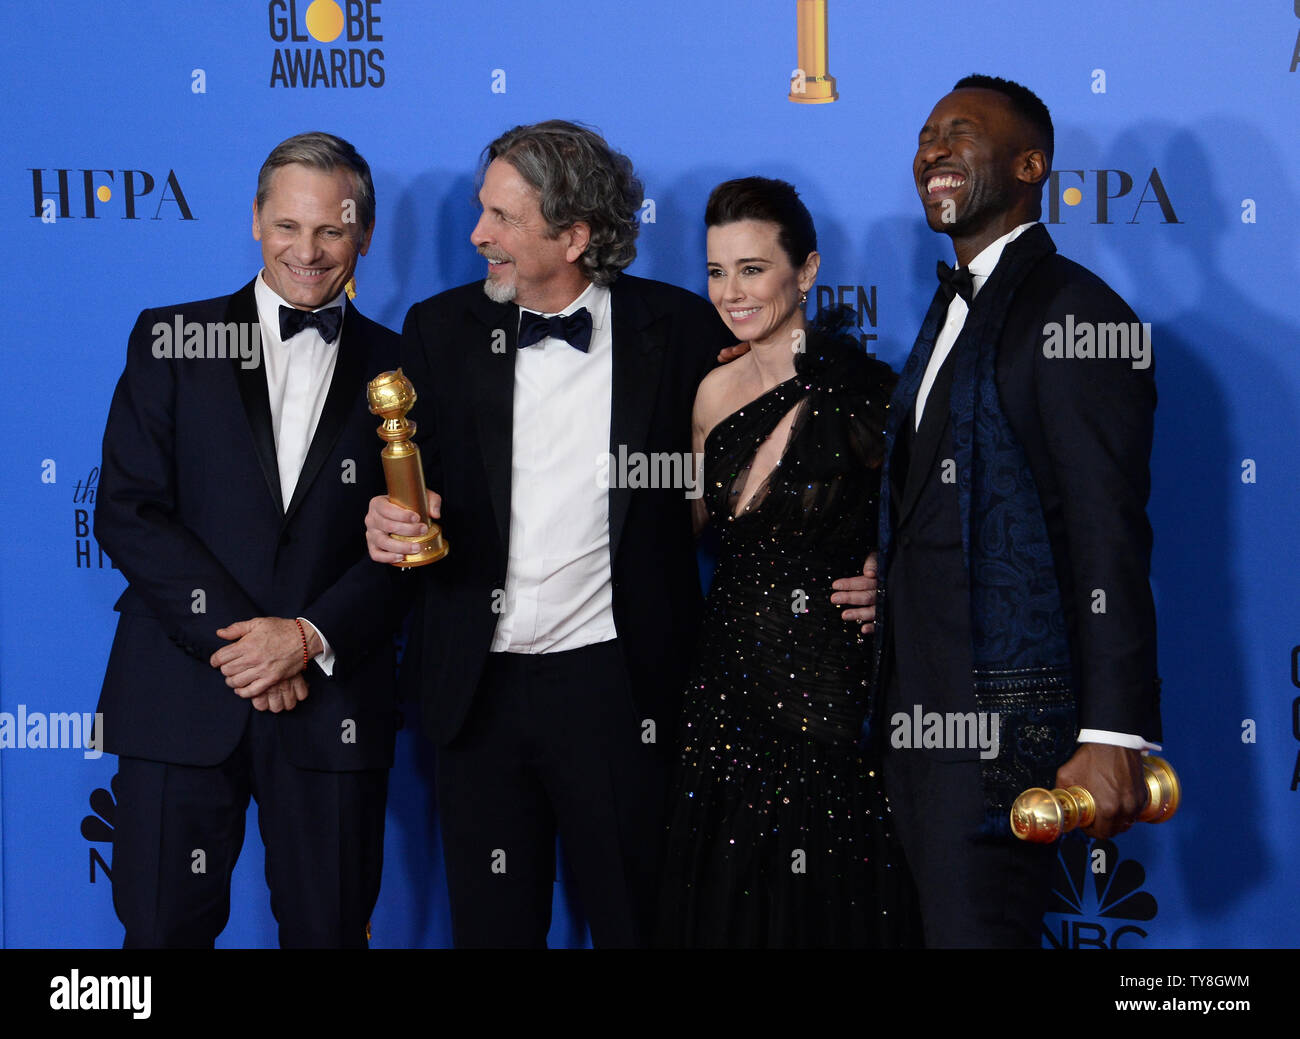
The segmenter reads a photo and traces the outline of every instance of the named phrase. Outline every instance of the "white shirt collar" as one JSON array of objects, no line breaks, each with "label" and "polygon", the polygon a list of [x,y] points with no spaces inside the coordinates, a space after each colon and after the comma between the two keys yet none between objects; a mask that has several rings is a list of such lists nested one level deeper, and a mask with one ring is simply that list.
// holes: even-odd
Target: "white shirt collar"
[{"label": "white shirt collar", "polygon": [[591,313],[593,329],[604,329],[609,312],[610,294],[610,287],[589,283],[582,293],[566,307],[555,314],[545,313],[520,306],[520,312],[538,313],[545,317],[560,316],[567,316],[584,307]]},{"label": "white shirt collar", "polygon": [[1030,221],[1016,227],[991,243],[972,259],[967,266],[972,275],[973,281],[972,297],[978,293],[995,268],[1006,246],[1039,221]]}]

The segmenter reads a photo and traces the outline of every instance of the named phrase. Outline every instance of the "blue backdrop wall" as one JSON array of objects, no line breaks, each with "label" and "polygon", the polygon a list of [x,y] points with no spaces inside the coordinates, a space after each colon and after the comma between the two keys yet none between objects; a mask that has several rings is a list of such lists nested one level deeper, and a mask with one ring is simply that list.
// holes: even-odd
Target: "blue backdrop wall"
[{"label": "blue backdrop wall", "polygon": [[[959,76],[978,70],[1022,80],[1046,100],[1057,123],[1057,150],[1046,219],[1061,251],[1103,275],[1152,326],[1159,392],[1151,509],[1167,754],[1185,780],[1185,805],[1176,820],[1094,849],[1081,839],[1063,846],[1057,910],[1044,921],[1045,946],[1291,946],[1300,927],[1294,860],[1300,839],[1300,547],[1295,531],[1300,481],[1300,237],[1298,233],[1300,2],[1095,1],[1084,7],[999,0],[951,9],[960,19],[914,3],[829,0],[829,68],[841,95],[833,104],[795,105],[786,98],[797,61],[795,0],[657,0],[651,3],[503,0],[434,4],[409,0],[240,0],[234,3],[66,1],[25,7],[0,40],[6,96],[0,177],[5,237],[4,407],[0,408],[0,934],[4,946],[84,947],[120,944],[110,889],[114,759],[86,749],[25,746],[34,716],[93,713],[124,580],[95,546],[91,524],[103,425],[130,328],[141,307],[228,293],[249,279],[261,261],[249,230],[256,169],[273,144],[299,130],[327,129],[353,140],[375,169],[379,217],[371,251],[358,268],[359,307],[395,328],[412,302],[483,274],[470,243],[474,164],[482,147],[507,126],[556,116],[592,123],[635,160],[649,196],[634,272],[704,291],[702,205],[715,182],[755,172],[793,180],[818,221],[823,265],[816,300],[853,303],[866,345],[897,368],[906,356],[949,243],[926,229],[909,173],[917,130],[933,104]],[[449,937],[445,886],[431,798],[431,750],[408,724],[392,779],[383,888],[373,922],[375,946],[442,945]],[[275,944],[255,827],[250,826],[223,945]],[[586,940],[559,887],[553,945]],[[324,30],[336,10],[346,17],[337,39]]]}]

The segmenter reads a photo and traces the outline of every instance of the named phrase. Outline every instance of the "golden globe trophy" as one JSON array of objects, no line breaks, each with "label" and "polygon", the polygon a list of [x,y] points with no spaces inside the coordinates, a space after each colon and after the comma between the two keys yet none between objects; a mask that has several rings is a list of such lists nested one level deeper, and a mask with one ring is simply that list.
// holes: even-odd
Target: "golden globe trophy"
[{"label": "golden globe trophy", "polygon": [[369,411],[385,420],[376,432],[388,444],[381,452],[389,500],[420,515],[429,528],[425,534],[417,536],[391,535],[397,540],[409,543],[412,549],[401,562],[393,564],[403,569],[426,565],[444,557],[449,549],[438,524],[428,515],[427,496],[419,448],[410,441],[418,427],[404,417],[417,400],[415,389],[399,368],[379,375],[368,384]]},{"label": "golden globe trophy", "polygon": [[828,33],[827,0],[796,0],[797,52],[798,68],[793,75],[788,99],[795,103],[820,104],[833,102],[838,99],[835,78],[828,73]]},{"label": "golden globe trophy", "polygon": [[[1034,843],[1052,843],[1063,834],[1076,828],[1090,826],[1095,817],[1095,800],[1089,791],[1078,785],[1065,789],[1031,788],[1020,795],[1013,804],[1010,815],[1011,828],[1016,837]],[[1176,813],[1181,801],[1181,787],[1176,773],[1164,759],[1149,755],[1142,760],[1148,798],[1147,807],[1138,815],[1138,821],[1156,823],[1165,822]]]}]

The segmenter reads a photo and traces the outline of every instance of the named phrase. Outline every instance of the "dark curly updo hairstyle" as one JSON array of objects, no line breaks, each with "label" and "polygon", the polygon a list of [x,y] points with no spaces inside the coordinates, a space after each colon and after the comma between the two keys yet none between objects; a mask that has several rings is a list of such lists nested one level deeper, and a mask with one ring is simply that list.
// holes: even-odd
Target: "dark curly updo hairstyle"
[{"label": "dark curly updo hairstyle", "polygon": [[779,229],[779,242],[794,268],[800,268],[811,253],[817,251],[817,236],[812,218],[794,186],[784,180],[752,176],[723,182],[713,189],[706,206],[704,220],[706,227],[715,227],[745,220],[765,221],[776,224]]}]

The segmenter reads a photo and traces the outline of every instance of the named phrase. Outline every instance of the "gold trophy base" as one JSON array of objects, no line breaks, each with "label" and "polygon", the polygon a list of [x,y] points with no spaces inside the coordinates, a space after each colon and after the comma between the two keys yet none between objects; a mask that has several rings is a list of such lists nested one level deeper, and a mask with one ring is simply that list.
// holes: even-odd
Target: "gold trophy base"
[{"label": "gold trophy base", "polygon": [[1148,755],[1144,760],[1144,777],[1148,793],[1148,805],[1139,816],[1139,821],[1153,823],[1163,823],[1175,814],[1181,803],[1181,785],[1176,774],[1167,761],[1154,755]]},{"label": "gold trophy base", "polygon": [[402,562],[393,564],[402,569],[407,569],[426,565],[438,561],[448,554],[449,547],[442,535],[440,525],[430,524],[429,530],[423,535],[413,536],[391,535],[395,540],[411,544],[414,550],[410,553],[406,554]]},{"label": "gold trophy base", "polygon": [[803,92],[791,91],[788,96],[788,100],[795,103],[812,104],[822,104],[836,101],[839,96],[837,91],[835,77],[828,75],[805,78]]}]

